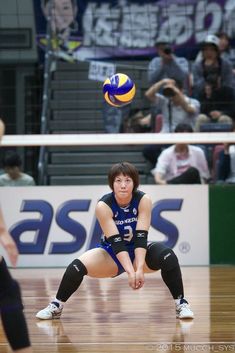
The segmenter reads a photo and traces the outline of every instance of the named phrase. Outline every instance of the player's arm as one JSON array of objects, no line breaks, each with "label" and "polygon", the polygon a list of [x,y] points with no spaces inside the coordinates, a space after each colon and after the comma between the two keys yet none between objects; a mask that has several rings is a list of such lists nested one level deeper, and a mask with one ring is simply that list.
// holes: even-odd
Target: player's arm
[{"label": "player's arm", "polygon": [[147,248],[147,242],[148,232],[150,225],[152,204],[151,200],[148,195],[144,195],[141,200],[139,205],[138,212],[138,219],[136,229],[134,233],[135,263],[136,270],[136,274],[135,283],[136,289],[143,287],[145,281],[144,276],[144,267]]},{"label": "player's arm", "polygon": [[118,259],[127,273],[129,280],[129,284],[133,289],[135,285],[135,272],[131,261],[128,253],[126,249],[125,243],[121,236],[118,232],[116,225],[112,218],[113,216],[112,211],[109,206],[102,201],[99,201],[96,207],[96,216],[98,220],[102,230],[108,241],[112,244],[112,248]]},{"label": "player's arm", "polygon": [[18,250],[16,245],[13,239],[7,230],[4,220],[3,215],[1,209],[0,210],[0,242],[6,251],[13,266],[15,266],[17,261],[18,255]]},{"label": "player's arm", "polygon": [[[1,207],[0,209],[0,243],[4,248],[6,250],[9,257],[10,261],[13,266],[15,266],[17,261],[18,255],[18,250],[16,245],[13,239],[7,230],[2,212]],[[4,134],[5,130],[5,126],[1,118],[0,119],[0,142],[1,140],[1,139]]]},{"label": "player's arm", "polygon": [[158,96],[157,98],[156,93],[158,93],[162,87],[168,84],[174,83],[174,80],[170,79],[163,79],[155,83],[150,87],[148,89],[145,93],[145,97],[150,101],[154,103],[155,102],[156,104],[158,100]]},{"label": "player's arm", "polygon": [[145,259],[147,248],[147,240],[151,219],[152,202],[149,196],[145,194],[142,198],[139,205],[138,212],[138,219],[136,229],[134,236],[135,248],[135,256],[136,272],[141,271],[143,271],[143,268],[145,263]]}]

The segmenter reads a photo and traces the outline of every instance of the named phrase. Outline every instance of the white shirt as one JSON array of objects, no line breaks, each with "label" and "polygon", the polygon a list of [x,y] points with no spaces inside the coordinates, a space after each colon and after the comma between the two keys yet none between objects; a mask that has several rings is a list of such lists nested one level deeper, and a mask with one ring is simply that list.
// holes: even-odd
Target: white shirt
[{"label": "white shirt", "polygon": [[201,178],[209,179],[210,175],[206,158],[203,150],[199,147],[191,145],[188,145],[188,156],[184,161],[177,158],[177,154],[175,151],[175,144],[163,150],[159,157],[155,167],[152,171],[152,173],[154,176],[157,172],[163,175],[163,177],[166,181],[170,180],[175,177],[176,177],[180,174],[180,169],[185,167],[187,164],[187,167],[193,167],[197,168],[200,174]]},{"label": "white shirt", "polygon": [[0,186],[33,186],[35,185],[35,181],[34,180],[30,175],[23,173],[21,173],[21,176],[17,179],[15,180],[10,178],[8,174],[6,173],[1,175],[0,176]]},{"label": "white shirt", "polygon": [[170,131],[169,110],[169,99],[162,95],[163,94],[156,93],[157,100],[156,104],[160,111],[163,116],[163,123],[162,128],[160,132],[164,132],[165,133],[172,132],[174,131],[176,126],[180,123],[186,123],[190,125],[194,128],[197,116],[198,116],[200,109],[200,104],[198,100],[185,96],[185,98],[188,104],[192,105],[195,109],[195,113],[191,113],[191,114],[187,112],[179,105],[178,106],[172,103],[170,107],[171,111],[171,131]]}]

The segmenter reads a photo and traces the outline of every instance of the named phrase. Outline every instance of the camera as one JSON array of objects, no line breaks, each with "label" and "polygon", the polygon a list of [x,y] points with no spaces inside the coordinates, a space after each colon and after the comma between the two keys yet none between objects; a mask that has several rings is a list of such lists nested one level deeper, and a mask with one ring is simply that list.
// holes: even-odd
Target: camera
[{"label": "camera", "polygon": [[170,98],[175,96],[176,94],[173,88],[168,86],[166,86],[164,87],[162,92],[165,97]]},{"label": "camera", "polygon": [[171,47],[167,45],[166,47],[165,45],[165,48],[163,50],[164,53],[168,55],[169,55],[173,52],[172,51]]}]

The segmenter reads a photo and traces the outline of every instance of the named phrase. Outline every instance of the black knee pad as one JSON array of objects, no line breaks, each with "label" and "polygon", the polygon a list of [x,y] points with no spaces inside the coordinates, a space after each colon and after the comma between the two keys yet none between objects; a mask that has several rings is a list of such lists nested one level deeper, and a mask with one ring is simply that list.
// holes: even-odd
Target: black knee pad
[{"label": "black knee pad", "polygon": [[149,268],[153,270],[158,270],[160,269],[164,271],[169,271],[173,269],[174,267],[178,266],[178,261],[177,257],[172,249],[167,247],[163,244],[159,242],[153,242],[148,245],[146,256],[146,263]]},{"label": "black knee pad", "polygon": [[67,279],[69,279],[72,281],[77,281],[78,277],[80,277],[79,278],[84,276],[87,275],[87,270],[85,266],[79,259],[76,259],[67,267],[66,272]]},{"label": "black knee pad", "polygon": [[87,275],[87,270],[85,266],[79,259],[75,259],[67,268],[64,274],[57,292],[56,297],[58,299],[62,301],[62,302],[66,302],[73,293],[77,290],[80,285],[82,281],[84,276]]}]

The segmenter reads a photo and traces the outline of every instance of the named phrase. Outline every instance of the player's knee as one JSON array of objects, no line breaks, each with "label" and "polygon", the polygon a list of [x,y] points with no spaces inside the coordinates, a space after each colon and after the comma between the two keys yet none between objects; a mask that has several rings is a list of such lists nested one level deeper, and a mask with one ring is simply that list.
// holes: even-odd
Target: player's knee
[{"label": "player's knee", "polygon": [[66,276],[69,281],[69,279],[73,282],[78,280],[78,278],[85,277],[83,276],[87,275],[87,269],[85,265],[78,259],[76,259],[67,267],[66,272]]},{"label": "player's knee", "polygon": [[177,257],[172,249],[160,243],[150,243],[147,249],[146,258],[146,263],[149,268],[153,270],[158,270],[169,271],[178,266],[178,261]]}]

